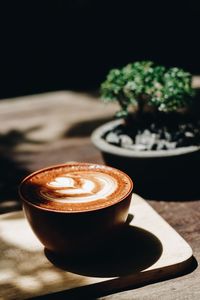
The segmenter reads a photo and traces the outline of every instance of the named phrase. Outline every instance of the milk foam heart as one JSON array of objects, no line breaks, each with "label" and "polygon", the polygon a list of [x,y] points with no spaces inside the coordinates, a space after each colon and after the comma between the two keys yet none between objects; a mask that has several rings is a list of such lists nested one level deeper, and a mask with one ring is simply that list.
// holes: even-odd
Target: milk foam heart
[{"label": "milk foam heart", "polygon": [[117,183],[116,179],[109,175],[104,173],[98,172],[89,172],[88,170],[87,174],[78,174],[77,171],[74,175],[73,173],[68,175],[64,174],[61,176],[57,177],[52,181],[51,181],[46,185],[48,188],[41,189],[40,194],[45,198],[51,201],[66,203],[79,203],[88,202],[96,200],[100,200],[107,197],[113,193],[117,188]]}]

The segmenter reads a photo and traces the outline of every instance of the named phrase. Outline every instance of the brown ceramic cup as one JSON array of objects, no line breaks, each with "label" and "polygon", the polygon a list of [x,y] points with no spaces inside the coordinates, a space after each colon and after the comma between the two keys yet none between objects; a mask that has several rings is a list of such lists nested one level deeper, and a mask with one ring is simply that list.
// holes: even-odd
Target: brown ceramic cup
[{"label": "brown ceramic cup", "polygon": [[53,166],[35,172],[24,179],[19,188],[19,193],[23,203],[23,208],[28,221],[32,229],[38,238],[47,250],[55,253],[74,256],[86,254],[96,250],[102,245],[117,235],[124,226],[126,222],[131,199],[131,194],[133,187],[132,180],[123,172],[114,168],[102,165],[86,163],[71,163]]}]

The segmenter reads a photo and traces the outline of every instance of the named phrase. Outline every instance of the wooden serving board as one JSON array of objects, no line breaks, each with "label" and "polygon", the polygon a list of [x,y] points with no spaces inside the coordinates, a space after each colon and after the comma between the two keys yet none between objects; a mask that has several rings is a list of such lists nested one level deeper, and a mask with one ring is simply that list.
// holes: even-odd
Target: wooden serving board
[{"label": "wooden serving board", "polygon": [[45,255],[43,247],[32,232],[22,212],[17,212],[5,214],[0,217],[0,299],[25,299],[50,294],[48,298],[56,295],[60,295],[59,291],[62,291],[67,299],[72,298],[85,298],[94,297],[125,289],[143,285],[179,275],[187,269],[191,263],[192,257],[192,250],[183,238],[147,204],[147,202],[137,195],[133,194],[129,218],[130,222],[120,239],[114,242],[104,253],[100,254],[95,258],[90,258],[73,262],[67,261],[63,262],[55,261],[62,266],[62,270],[51,263],[52,257]]}]

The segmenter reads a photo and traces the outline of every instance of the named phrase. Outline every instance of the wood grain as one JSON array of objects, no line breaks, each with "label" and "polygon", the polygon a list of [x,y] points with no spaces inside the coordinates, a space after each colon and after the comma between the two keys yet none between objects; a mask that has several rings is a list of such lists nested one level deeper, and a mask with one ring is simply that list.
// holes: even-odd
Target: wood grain
[{"label": "wood grain", "polygon": [[[97,258],[83,258],[76,262],[63,261],[53,259],[54,263],[60,264],[65,270],[59,269],[49,262],[48,257],[52,262],[52,257],[44,254],[43,247],[38,241],[30,229],[28,224],[25,219],[22,212],[16,212],[5,214],[0,217],[0,226],[1,238],[0,251],[1,255],[0,282],[0,296],[4,299],[24,299],[64,290],[66,295],[74,291],[74,296],[81,291],[79,287],[87,287],[87,295],[99,295],[107,293],[111,293],[128,288],[162,280],[169,277],[179,275],[190,266],[192,255],[192,250],[182,237],[151,208],[142,198],[135,194],[133,194],[130,214],[133,218],[127,228],[124,232],[119,241],[114,241],[115,247],[108,248],[105,254]],[[118,255],[113,254],[118,251]],[[79,288],[77,292],[75,288]]]}]

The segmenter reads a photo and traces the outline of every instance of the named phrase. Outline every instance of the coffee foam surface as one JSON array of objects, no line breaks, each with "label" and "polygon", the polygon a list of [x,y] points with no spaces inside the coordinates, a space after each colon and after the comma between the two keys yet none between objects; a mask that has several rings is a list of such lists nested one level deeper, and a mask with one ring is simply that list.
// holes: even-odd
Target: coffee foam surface
[{"label": "coffee foam surface", "polygon": [[46,209],[64,211],[74,211],[91,210],[111,205],[113,203],[117,202],[129,193],[131,186],[131,180],[127,175],[120,171],[106,166],[81,163],[77,164],[68,164],[60,166],[57,166],[39,171],[28,177],[23,183],[21,187],[21,196],[29,202]]}]

